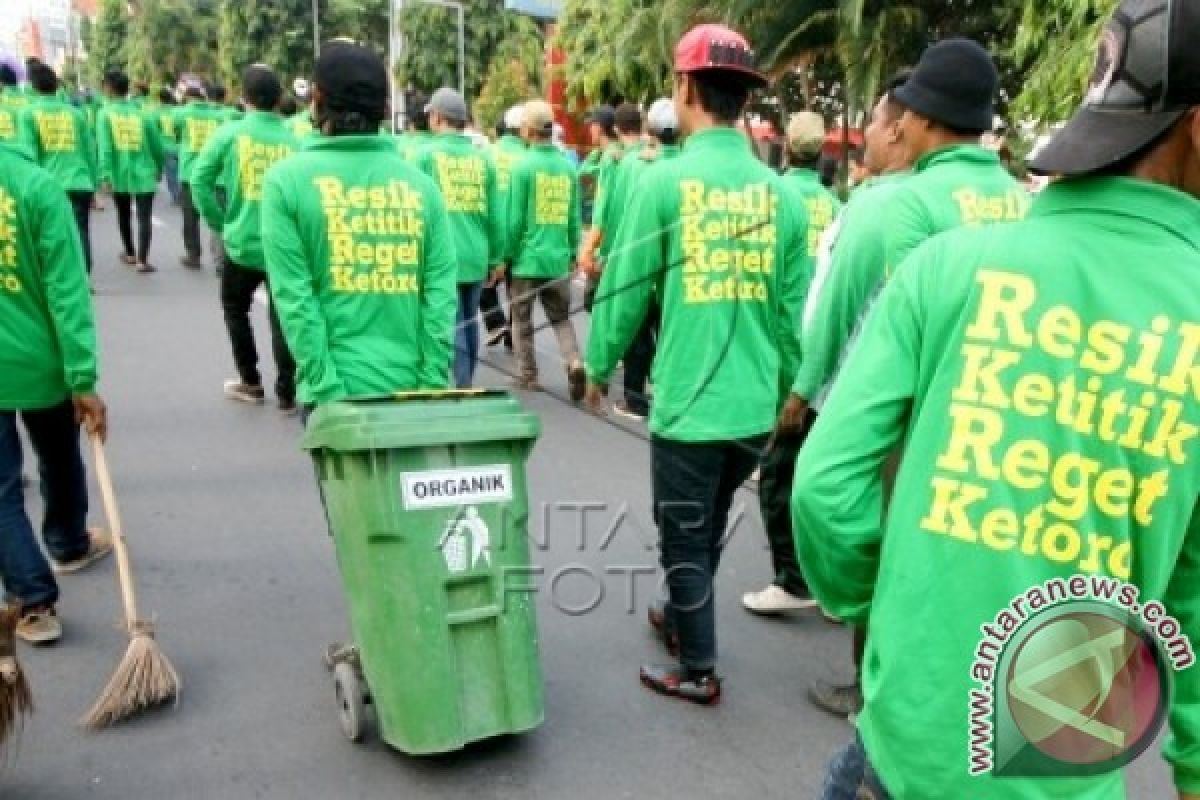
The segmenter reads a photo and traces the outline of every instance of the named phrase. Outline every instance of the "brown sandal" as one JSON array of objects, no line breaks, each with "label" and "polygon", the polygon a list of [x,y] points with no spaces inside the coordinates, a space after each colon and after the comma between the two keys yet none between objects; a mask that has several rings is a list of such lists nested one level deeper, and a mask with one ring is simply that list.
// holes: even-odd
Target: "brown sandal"
[{"label": "brown sandal", "polygon": [[128,266],[133,266],[137,264],[137,261],[135,257],[130,255],[125,254],[121,254],[119,258],[122,263]]}]

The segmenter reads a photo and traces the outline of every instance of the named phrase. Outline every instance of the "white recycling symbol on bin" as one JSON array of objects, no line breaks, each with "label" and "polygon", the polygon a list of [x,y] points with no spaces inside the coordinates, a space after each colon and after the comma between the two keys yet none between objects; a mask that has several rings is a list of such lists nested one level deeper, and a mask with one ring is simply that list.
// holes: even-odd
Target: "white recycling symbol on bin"
[{"label": "white recycling symbol on bin", "polygon": [[457,516],[448,522],[439,545],[448,569],[452,573],[460,573],[478,567],[481,562],[490,564],[490,532],[474,506],[466,510],[465,515]]}]

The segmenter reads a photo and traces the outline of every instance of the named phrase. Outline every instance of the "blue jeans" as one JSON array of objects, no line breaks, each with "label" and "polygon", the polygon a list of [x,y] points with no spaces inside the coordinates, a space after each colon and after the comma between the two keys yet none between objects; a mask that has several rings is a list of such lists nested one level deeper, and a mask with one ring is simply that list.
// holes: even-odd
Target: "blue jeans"
[{"label": "blue jeans", "polygon": [[832,758],[819,800],[890,800],[890,796],[879,782],[869,761],[860,737],[856,735],[854,740]]},{"label": "blue jeans", "polygon": [[[70,400],[51,409],[19,412],[38,460],[42,494],[45,506],[42,535],[47,550],[57,561],[69,561],[82,557],[89,548],[86,520],[88,506],[86,477],[79,444],[79,429]],[[22,481],[23,452],[17,429],[17,412],[0,411],[0,576],[7,595],[25,608],[49,606],[58,602],[59,590],[52,571],[35,537],[32,525],[25,508]]]},{"label": "blue jeans", "polygon": [[668,628],[678,635],[680,643],[680,661],[683,666],[698,670],[715,668],[717,658],[714,583],[723,548],[730,509],[736,492],[758,463],[767,436],[753,437],[739,441],[688,443],[654,436],[651,449],[654,513],[659,532],[662,564],[670,597],[665,609]]},{"label": "blue jeans", "polygon": [[164,156],[164,170],[167,187],[174,204],[179,205],[181,201],[181,187],[178,174],[179,158],[178,153],[166,153]]},{"label": "blue jeans", "polygon": [[458,303],[453,372],[456,386],[461,389],[471,388],[478,359],[479,347],[479,323],[478,319],[483,282],[459,283],[458,288]]}]

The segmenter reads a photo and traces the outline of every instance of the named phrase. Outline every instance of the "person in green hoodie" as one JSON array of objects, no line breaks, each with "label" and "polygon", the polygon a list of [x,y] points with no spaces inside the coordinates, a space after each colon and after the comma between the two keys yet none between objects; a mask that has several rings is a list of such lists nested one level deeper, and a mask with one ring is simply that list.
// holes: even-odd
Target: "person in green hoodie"
[{"label": "person in green hoodie", "polygon": [[430,127],[428,104],[429,98],[422,92],[409,92],[405,95],[407,123],[407,129],[402,133],[394,137],[395,146],[405,160],[415,162],[423,149],[429,145],[433,137]]},{"label": "person in green hoodie", "polygon": [[305,406],[408,390],[441,390],[449,385],[456,307],[457,266],[448,216],[437,185],[397,153],[391,138],[377,135],[387,114],[389,83],[386,67],[371,50],[343,40],[325,44],[315,67],[314,116],[322,135],[309,141],[304,149],[272,167],[264,180],[262,207],[262,237],[272,298],[298,368],[298,400]]},{"label": "person in green hoodie", "polygon": [[301,141],[317,133],[312,120],[310,104],[311,100],[311,87],[309,81],[303,78],[296,78],[292,85],[292,104],[294,108],[285,114],[285,123],[294,136]]},{"label": "person in green hoodie", "polygon": [[164,87],[159,91],[158,102],[153,112],[158,123],[164,147],[164,177],[173,206],[181,206],[182,192],[179,177],[179,150],[178,139],[175,129],[175,114],[178,104],[172,91]]},{"label": "person in green hoodie", "polygon": [[804,210],[793,203],[782,179],[754,156],[746,137],[735,128],[753,89],[766,85],[766,78],[753,67],[753,54],[744,36],[722,25],[700,25],[688,32],[676,47],[674,100],[685,145],[681,156],[647,168],[638,184],[608,265],[614,289],[589,343],[587,406],[602,414],[604,387],[643,321],[654,296],[661,306],[661,328],[653,376],[655,392],[650,419],[654,506],[669,597],[665,610],[652,609],[649,619],[680,663],[642,666],[640,679],[652,691],[702,704],[717,703],[722,693],[716,670],[715,580],[734,494],[753,471],[776,426],[780,382],[799,358],[799,321],[811,272]]},{"label": "person in green hoodie", "polygon": [[39,99],[22,111],[20,123],[21,133],[19,138],[40,165],[49,171],[69,197],[82,244],[87,272],[91,274],[92,260],[89,225],[90,213],[97,184],[98,171],[91,131],[82,113],[74,106],[57,98],[59,83],[56,73],[48,66],[39,63],[31,72],[31,83]]},{"label": "person in green hoodie", "polygon": [[[273,70],[265,65],[252,65],[242,75],[243,95],[252,110],[241,120],[222,126],[208,141],[193,164],[191,172],[193,198],[206,225],[223,238],[224,263],[221,275],[221,303],[239,379],[225,382],[224,394],[231,399],[252,404],[262,404],[266,398],[258,366],[259,358],[250,317],[256,291],[268,280],[261,229],[261,206],[264,177],[271,166],[299,150],[301,145],[276,112],[282,96],[282,84]],[[296,413],[295,365],[282,332],[274,304],[268,312],[277,377],[275,388],[280,410],[286,414]],[[221,203],[218,197],[219,182],[227,187],[226,202]]]},{"label": "person in green hoodie", "polygon": [[[499,198],[497,209],[501,231],[507,231],[507,218],[512,171],[527,152],[527,147],[520,135],[522,120],[522,106],[518,105],[507,110],[497,128],[498,138],[492,148],[492,157],[496,167],[496,181]],[[500,302],[499,283],[504,283],[507,289],[510,276],[507,271],[502,279],[490,278],[485,282],[480,301],[480,307],[488,333],[487,343],[489,347],[504,343],[510,351],[513,345],[509,320]]]},{"label": "person in green hoodie", "polygon": [[[759,489],[759,504],[771,556],[773,579],[763,590],[746,593],[742,599],[743,607],[755,614],[771,616],[813,609],[816,605],[809,593],[796,557],[791,524],[790,501],[794,463],[808,427],[802,426],[796,430],[786,430],[776,437],[760,468]],[[784,183],[791,192],[792,202],[805,209],[808,221],[808,253],[815,263],[820,253],[822,238],[840,211],[840,201],[821,182],[817,169],[826,138],[824,118],[816,112],[804,111],[792,115],[787,125],[786,144],[790,168],[784,173]],[[781,403],[786,397],[794,375],[785,375],[780,395]]]},{"label": "person in green hoodie", "polygon": [[14,69],[9,64],[0,64],[0,143],[7,142],[15,142],[18,137],[18,120],[20,106],[10,100],[17,95],[18,78]]},{"label": "person in green hoodie", "polygon": [[587,280],[585,307],[591,311],[604,263],[612,247],[613,238],[626,210],[620,207],[619,202],[625,170],[621,166],[639,155],[643,145],[643,117],[639,107],[630,103],[623,103],[612,113],[617,139],[608,147],[597,168],[595,198],[590,227],[584,237],[578,257],[578,263]]},{"label": "person in green hoodie", "polygon": [[200,152],[219,127],[227,120],[224,108],[208,101],[205,89],[199,86],[190,86],[185,90],[184,104],[175,111],[175,129],[179,153],[179,170],[183,218],[183,235],[185,254],[181,259],[181,264],[188,269],[199,270],[202,266],[202,250],[199,213],[194,200],[191,185],[191,169]]},{"label": "person in green hoodie", "polygon": [[[1193,47],[1200,25],[1194,4],[1172,0],[1125,0],[1104,33],[1085,105],[1032,164],[1037,171],[1062,176],[1037,198],[1025,222],[955,230],[927,241],[898,266],[863,330],[798,461],[793,501],[797,542],[811,587],[823,606],[858,625],[870,620],[857,739],[835,760],[865,760],[864,796],[872,798],[988,798],[992,800],[1120,800],[1126,794],[1119,768],[1158,736],[1157,724],[1130,725],[1133,709],[1153,720],[1152,684],[1171,727],[1165,751],[1181,799],[1200,798],[1200,670],[1174,646],[1134,669],[1128,659],[1156,636],[1200,638],[1200,376],[1200,295],[1193,291],[1200,268],[1200,53]],[[1044,628],[1048,616],[1090,609],[1103,618],[1119,604],[1130,612],[1102,643],[1086,628],[1058,638]],[[882,462],[903,441],[906,449],[885,520]],[[1020,690],[1031,661],[1060,669],[1047,671],[1033,698]],[[1001,749],[1005,729],[1020,732],[1021,759],[1008,762]],[[1149,630],[1151,607],[1172,620],[1174,633]],[[1071,670],[1070,651],[1090,653],[1089,669]],[[841,797],[856,786],[828,786],[823,798]]]},{"label": "person in green hoodie", "polygon": [[[0,144],[0,376],[0,572],[6,594],[21,607],[17,634],[28,643],[47,644],[61,638],[62,627],[54,610],[60,594],[54,572],[75,573],[109,554],[112,538],[105,532],[87,530],[87,481],[79,444],[79,421],[102,439],[106,434],[106,406],[97,394],[97,347],[92,307],[81,246],[66,195],[52,175],[34,163],[27,151],[12,144]],[[23,448],[18,433],[18,419],[22,422],[39,463],[45,507],[41,537],[56,568],[52,569],[37,541],[26,509],[22,479]]]},{"label": "person in green hoodie", "polygon": [[518,374],[513,381],[513,387],[523,391],[540,391],[532,322],[534,301],[539,298],[558,343],[567,374],[572,399],[577,402],[582,398],[586,380],[574,327],[570,319],[570,266],[581,236],[580,200],[575,169],[552,142],[553,110],[545,101],[535,100],[525,104],[522,111],[523,136],[530,144],[529,151],[512,171],[507,218],[507,268],[513,277],[510,284],[513,334]]},{"label": "person in green hoodie", "polygon": [[[119,70],[106,74],[104,85],[109,101],[99,113],[96,126],[100,184],[111,189],[117,211],[118,224],[124,250],[120,260],[143,274],[156,271],[148,261],[152,235],[153,200],[162,175],[164,152],[157,122],[128,97],[129,78]],[[136,208],[138,232],[136,252],[134,248],[132,219]]]},{"label": "person in green hoodie", "polygon": [[415,165],[432,178],[441,191],[449,215],[458,265],[458,311],[456,323],[456,346],[453,370],[456,388],[463,389],[471,388],[478,359],[480,297],[484,281],[502,263],[505,244],[504,215],[498,212],[501,202],[495,166],[488,152],[478,147],[464,134],[469,118],[466,101],[455,89],[439,88],[433,95],[428,107],[431,128],[435,134],[430,143],[416,158]]},{"label": "person in green hoodie", "polygon": [[[676,158],[682,153],[679,144],[679,124],[673,99],[661,97],[647,110],[646,119],[650,143],[624,159],[616,172],[609,202],[614,207],[628,210],[641,177],[649,166]],[[649,414],[648,380],[654,356],[658,327],[658,310],[655,302],[649,309],[643,322],[623,358],[623,398],[612,405],[613,414],[638,422],[645,422]],[[609,310],[605,301],[618,290],[611,275],[602,270],[591,311],[593,328],[602,327],[606,323],[596,321]],[[613,215],[611,223],[616,226],[609,236],[610,243],[616,239],[625,216],[624,211],[619,215]],[[589,349],[595,340],[589,340]]]}]

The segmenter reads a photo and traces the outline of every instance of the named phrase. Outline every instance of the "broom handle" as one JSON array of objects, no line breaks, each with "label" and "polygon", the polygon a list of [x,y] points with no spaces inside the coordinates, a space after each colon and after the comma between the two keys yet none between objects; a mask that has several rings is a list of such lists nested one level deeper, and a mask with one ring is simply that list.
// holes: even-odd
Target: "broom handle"
[{"label": "broom handle", "polygon": [[101,492],[106,514],[110,525],[118,569],[118,575],[127,626],[132,630],[138,619],[135,590],[132,578],[132,570],[104,447],[98,436],[90,435],[92,441],[97,479]]}]

